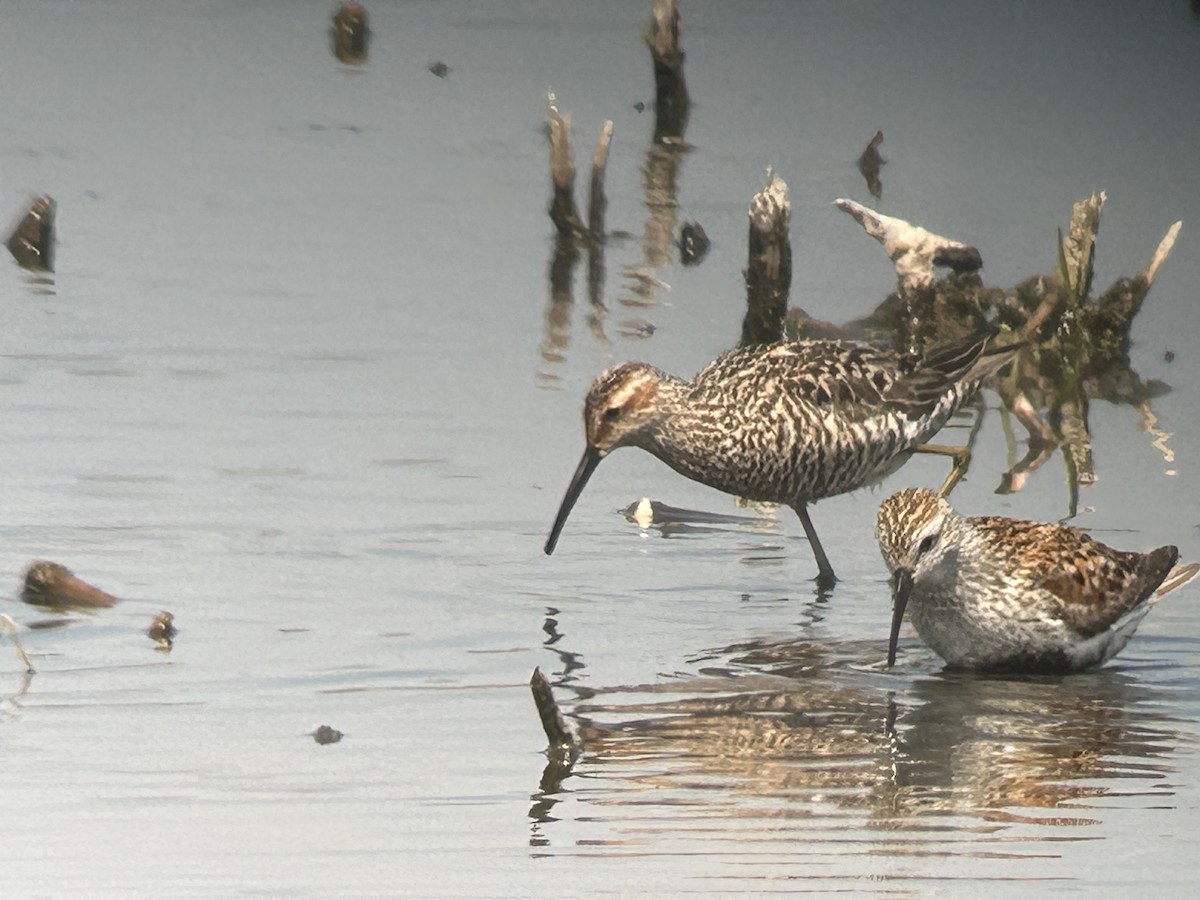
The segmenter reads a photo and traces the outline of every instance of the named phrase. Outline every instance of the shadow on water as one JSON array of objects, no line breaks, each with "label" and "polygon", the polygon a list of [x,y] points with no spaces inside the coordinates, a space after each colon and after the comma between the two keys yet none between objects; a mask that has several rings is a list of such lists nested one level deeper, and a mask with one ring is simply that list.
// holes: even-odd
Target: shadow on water
[{"label": "shadow on water", "polygon": [[1047,843],[1101,839],[1097,827],[1113,807],[1161,802],[1171,795],[1172,754],[1183,738],[1150,689],[1114,668],[1062,678],[997,679],[936,672],[905,680],[884,672],[877,642],[829,643],[806,640],[744,642],[702,655],[699,677],[591,690],[563,681],[577,697],[565,710],[577,733],[579,757],[575,765],[552,759],[533,798],[531,845],[548,854],[676,853],[692,839],[703,839],[711,851],[767,855],[772,866],[808,865],[824,856],[907,857],[970,856],[1039,859],[1058,855]]}]

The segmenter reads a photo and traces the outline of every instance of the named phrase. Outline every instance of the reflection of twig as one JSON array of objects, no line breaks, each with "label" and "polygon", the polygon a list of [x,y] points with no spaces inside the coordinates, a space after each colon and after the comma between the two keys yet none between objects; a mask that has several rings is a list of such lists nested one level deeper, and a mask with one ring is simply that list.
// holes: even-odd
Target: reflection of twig
[{"label": "reflection of twig", "polygon": [[[1153,436],[1152,446],[1162,454],[1165,463],[1173,463],[1175,459],[1175,454],[1172,448],[1167,446],[1167,442],[1173,437],[1173,433],[1156,428],[1158,420],[1148,400],[1138,408],[1143,418],[1143,426],[1147,432]],[[1177,474],[1174,468],[1164,469],[1164,475],[1173,476]]]}]

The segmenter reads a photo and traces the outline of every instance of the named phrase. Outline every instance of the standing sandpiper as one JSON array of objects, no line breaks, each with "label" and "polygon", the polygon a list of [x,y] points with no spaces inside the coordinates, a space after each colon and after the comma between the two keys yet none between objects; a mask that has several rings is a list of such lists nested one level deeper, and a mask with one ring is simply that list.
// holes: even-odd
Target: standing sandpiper
[{"label": "standing sandpiper", "polygon": [[587,447],[566,492],[544,549],[550,555],[575,502],[600,461],[616,448],[632,445],[647,450],[684,476],[725,492],[755,501],[787,504],[797,512],[818,563],[819,583],[830,585],[836,578],[810,519],[807,504],[878,482],[899,467],[935,433],[987,377],[1015,355],[1018,346],[990,347],[987,337],[960,341],[935,349],[923,358],[841,341],[795,341],[741,348],[716,359],[688,383],[641,362],[628,362],[604,372],[592,385],[583,408]]},{"label": "standing sandpiper", "polygon": [[997,517],[963,517],[928,489],[905,489],[883,500],[877,517],[876,536],[893,581],[893,610],[887,664],[894,665],[898,635],[906,606],[911,607],[911,621],[921,637],[950,667],[1048,673],[1076,671],[1105,663],[1123,648],[1158,597],[1190,581],[1200,570],[1200,564],[1177,565],[1178,548],[1168,545],[1146,553],[1118,551],[1070,527]]}]

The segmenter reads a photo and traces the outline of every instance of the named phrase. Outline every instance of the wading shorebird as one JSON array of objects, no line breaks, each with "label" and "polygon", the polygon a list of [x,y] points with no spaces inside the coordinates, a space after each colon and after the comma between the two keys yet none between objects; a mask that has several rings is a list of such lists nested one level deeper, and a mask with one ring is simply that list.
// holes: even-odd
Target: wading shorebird
[{"label": "wading shorebird", "polygon": [[1144,553],[1115,550],[1071,527],[998,517],[963,517],[928,489],[906,489],[883,500],[877,518],[876,533],[884,560],[892,574],[893,608],[887,665],[894,665],[899,632],[906,607],[911,608],[911,621],[923,641],[953,668],[1049,673],[1077,671],[1105,663],[1123,648],[1157,598],[1191,581],[1200,571],[1200,564],[1177,565],[1178,549],[1169,545]]},{"label": "wading shorebird", "polygon": [[562,501],[544,548],[551,555],[571,510],[600,461],[620,446],[640,446],[686,477],[745,499],[790,505],[798,515],[815,556],[822,585],[837,580],[808,514],[808,504],[878,482],[919,450],[965,457],[965,451],[924,445],[985,379],[1013,357],[1020,346],[990,347],[988,337],[977,337],[939,347],[922,357],[840,341],[794,341],[743,348],[719,357],[688,383],[641,362],[628,362],[600,374],[587,395],[584,412],[587,447]]}]

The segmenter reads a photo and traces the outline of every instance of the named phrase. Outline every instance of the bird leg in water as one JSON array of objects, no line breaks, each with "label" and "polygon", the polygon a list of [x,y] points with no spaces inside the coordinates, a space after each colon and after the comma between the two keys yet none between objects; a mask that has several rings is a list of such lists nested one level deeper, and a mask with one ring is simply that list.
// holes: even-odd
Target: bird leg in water
[{"label": "bird leg in water", "polygon": [[807,538],[811,545],[819,570],[817,581],[819,587],[826,588],[832,587],[837,578],[827,558],[807,510],[807,504],[802,501],[796,503],[793,508],[799,517]]}]

